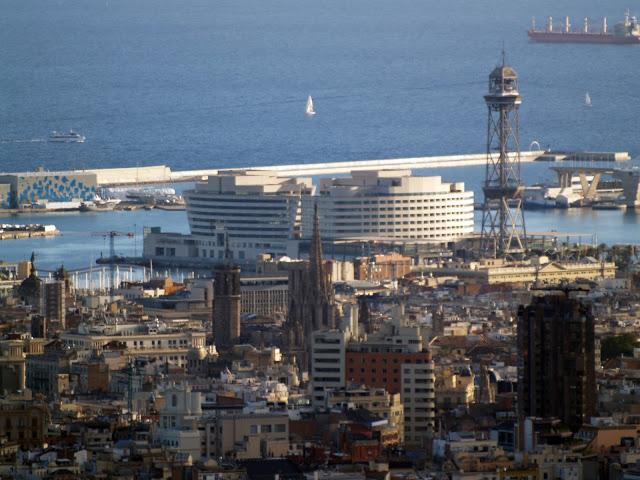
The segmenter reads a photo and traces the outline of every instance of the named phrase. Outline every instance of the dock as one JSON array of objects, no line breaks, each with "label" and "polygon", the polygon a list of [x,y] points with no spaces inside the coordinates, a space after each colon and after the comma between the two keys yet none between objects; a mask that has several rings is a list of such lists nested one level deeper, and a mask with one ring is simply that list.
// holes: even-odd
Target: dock
[{"label": "dock", "polygon": [[[470,154],[366,160],[259,166],[243,166],[237,167],[174,171],[168,166],[156,166],[92,169],[74,171],[69,173],[90,173],[96,175],[97,186],[112,186],[200,181],[211,175],[215,175],[222,171],[263,170],[273,172],[283,176],[309,176],[339,174],[344,174],[353,171],[389,169],[423,169],[480,165],[485,165],[487,157],[486,153]],[[521,162],[525,163],[532,162],[545,153],[541,150],[521,152]],[[50,172],[52,176],[57,172]]]},{"label": "dock", "polygon": [[574,152],[552,151],[548,151],[536,158],[536,161],[555,162],[576,162],[580,163],[599,162],[605,163],[608,162],[625,162],[631,160],[630,152],[606,152],[584,151]]},{"label": "dock", "polygon": [[[74,175],[86,174],[95,175],[95,184],[101,187],[200,181],[223,171],[265,170],[283,176],[318,176],[350,173],[354,171],[390,169],[413,169],[411,170],[480,165],[485,165],[487,158],[487,153],[467,154],[364,160],[276,165],[262,165],[186,170],[173,170],[167,165],[76,170],[67,172],[28,172],[16,174],[0,174],[25,176],[36,175]],[[575,152],[530,150],[520,152],[520,162],[525,163],[537,161],[560,162],[609,162],[613,164],[630,160],[629,152]]]},{"label": "dock", "polygon": [[[346,161],[342,162],[328,162],[318,163],[244,167],[223,169],[182,171],[171,172],[173,181],[191,181],[205,178],[210,175],[215,175],[222,171],[263,170],[276,173],[282,176],[317,176],[348,173],[355,171],[393,169],[423,169],[480,165],[484,165],[488,159],[486,153],[472,154],[386,159]],[[544,152],[540,151],[521,152],[521,162],[532,162]]]},{"label": "dock", "polygon": [[[262,171],[285,177],[302,177],[344,175],[352,172],[372,170],[412,170],[424,176],[429,169],[486,165],[487,153],[467,154],[349,161],[276,165],[258,165],[190,170],[173,170],[167,165],[58,171],[39,170],[28,172],[0,173],[0,211],[21,211],[30,208],[48,208],[59,203],[67,208],[73,203],[79,208],[83,202],[92,202],[99,188],[151,184],[166,184],[182,182],[198,182],[223,172]],[[631,158],[627,152],[552,152],[540,150],[520,151],[520,162],[527,163],[554,158],[559,164],[580,164],[592,167],[600,162],[606,162],[612,167]]]},{"label": "dock", "polygon": [[37,237],[57,236],[61,232],[53,225],[42,225],[38,224],[30,225],[0,224],[0,240],[10,240],[23,239]]}]

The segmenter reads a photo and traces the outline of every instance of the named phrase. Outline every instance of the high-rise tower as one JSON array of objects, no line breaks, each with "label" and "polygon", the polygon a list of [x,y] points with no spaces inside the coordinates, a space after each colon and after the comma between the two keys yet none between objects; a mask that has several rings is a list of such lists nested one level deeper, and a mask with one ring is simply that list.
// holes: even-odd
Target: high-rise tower
[{"label": "high-rise tower", "polygon": [[556,290],[542,296],[534,297],[530,305],[520,307],[518,314],[517,336],[518,352],[518,412],[520,417],[558,418],[575,431],[592,416],[596,414],[595,348],[594,319],[590,307],[584,303],[570,290]]},{"label": "high-rise tower", "polygon": [[240,336],[240,316],[241,306],[240,267],[232,263],[228,237],[229,236],[225,236],[225,261],[220,265],[216,266],[214,276],[213,323],[214,342],[217,348],[227,348],[235,344]]},{"label": "high-rise tower", "polygon": [[522,100],[518,90],[518,76],[513,68],[505,64],[503,52],[502,64],[494,69],[489,76],[489,92],[484,98],[488,108],[487,153],[485,181],[483,185],[484,199],[480,252],[481,256],[500,257],[521,255],[526,250],[526,233],[522,208],[522,192],[523,188],[520,177],[520,155],[518,110]]}]

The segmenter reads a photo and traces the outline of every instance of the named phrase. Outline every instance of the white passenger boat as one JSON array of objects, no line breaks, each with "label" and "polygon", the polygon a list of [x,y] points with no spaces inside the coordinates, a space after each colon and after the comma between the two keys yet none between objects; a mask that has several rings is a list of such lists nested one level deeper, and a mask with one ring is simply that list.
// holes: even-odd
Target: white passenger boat
[{"label": "white passenger boat", "polygon": [[52,132],[49,138],[49,142],[58,143],[84,143],[85,137],[74,131],[71,129],[68,133],[60,132],[55,132],[57,131]]}]

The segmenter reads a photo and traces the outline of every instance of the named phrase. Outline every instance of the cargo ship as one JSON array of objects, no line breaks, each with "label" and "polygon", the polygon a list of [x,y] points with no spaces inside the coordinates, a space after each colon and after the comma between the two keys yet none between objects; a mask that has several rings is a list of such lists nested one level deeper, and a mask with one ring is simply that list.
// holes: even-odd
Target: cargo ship
[{"label": "cargo ship", "polygon": [[565,19],[564,28],[557,30],[554,27],[553,17],[549,17],[547,23],[546,29],[537,29],[533,18],[532,27],[528,32],[529,37],[535,42],[554,43],[593,43],[616,44],[635,44],[640,43],[640,27],[635,16],[631,16],[627,11],[624,20],[614,25],[613,32],[609,30],[606,17],[603,19],[600,31],[591,31],[588,18],[585,17],[581,30],[573,30],[568,16]]}]

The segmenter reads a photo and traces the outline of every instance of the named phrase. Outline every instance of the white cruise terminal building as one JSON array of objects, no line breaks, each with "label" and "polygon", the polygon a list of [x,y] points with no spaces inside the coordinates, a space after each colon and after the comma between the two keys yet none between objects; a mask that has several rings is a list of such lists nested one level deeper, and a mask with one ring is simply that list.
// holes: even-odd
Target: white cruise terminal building
[{"label": "white cruise terminal building", "polygon": [[280,177],[274,172],[255,170],[219,172],[184,193],[191,235],[164,233],[155,228],[145,235],[144,245],[145,257],[155,261],[199,264],[220,262],[224,257],[225,239],[228,235],[231,256],[239,264],[254,265],[258,254],[270,254],[275,258],[283,256],[299,258],[300,244],[310,239],[312,235],[314,208],[318,207],[322,237],[325,242],[370,241],[401,243],[448,243],[473,233],[474,223],[474,197],[472,191],[465,191],[463,182],[447,183],[438,176],[413,176],[410,170],[377,170],[352,172],[350,176],[320,179],[318,188],[307,178]]}]

